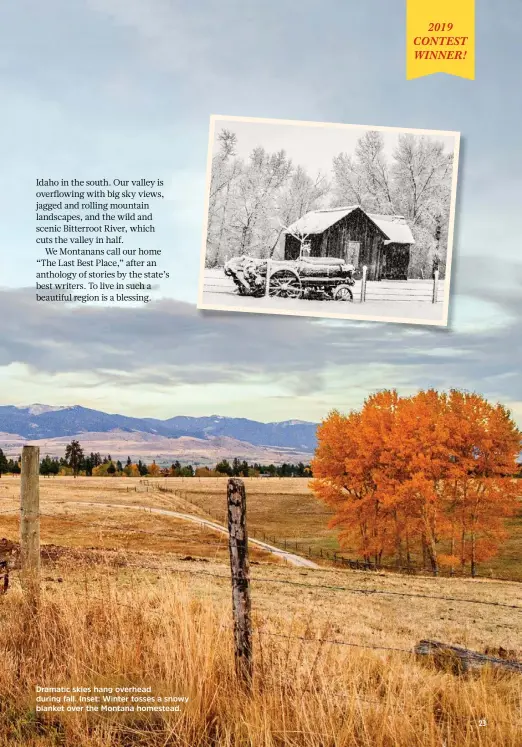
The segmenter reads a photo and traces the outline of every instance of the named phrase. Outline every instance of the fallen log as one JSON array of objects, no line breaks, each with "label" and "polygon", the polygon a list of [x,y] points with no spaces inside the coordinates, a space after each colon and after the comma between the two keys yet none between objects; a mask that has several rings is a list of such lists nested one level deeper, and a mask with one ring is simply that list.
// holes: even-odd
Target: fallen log
[{"label": "fallen log", "polygon": [[461,674],[479,670],[486,666],[522,674],[522,662],[484,655],[465,648],[431,640],[422,640],[414,647],[414,653],[419,656],[429,656],[434,663],[439,668],[452,671],[456,674]]},{"label": "fallen log", "polygon": [[0,574],[3,570],[3,576],[1,581],[0,590],[0,594],[6,594],[8,590],[9,586],[9,570],[8,561],[0,561]]}]

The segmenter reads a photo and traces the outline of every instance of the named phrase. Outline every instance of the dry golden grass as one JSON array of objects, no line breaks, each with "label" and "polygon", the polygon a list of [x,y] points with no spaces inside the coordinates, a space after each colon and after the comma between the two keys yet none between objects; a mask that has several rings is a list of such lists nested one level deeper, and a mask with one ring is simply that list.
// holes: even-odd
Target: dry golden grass
[{"label": "dry golden grass", "polygon": [[[227,536],[202,526],[171,517],[122,508],[117,504],[153,506],[207,517],[206,513],[195,508],[189,503],[173,495],[166,496],[153,487],[137,480],[102,478],[49,478],[40,481],[41,523],[41,540],[43,544],[56,544],[72,547],[91,547],[102,549],[160,551],[204,558],[228,558]],[[18,539],[18,518],[15,512],[19,505],[20,479],[3,477],[0,486],[1,511],[13,509],[13,513],[0,514],[0,536],[14,541]],[[252,545],[251,552],[252,560],[278,562],[270,553]],[[112,508],[108,508],[95,504],[112,504]]]},{"label": "dry golden grass", "polygon": [[[291,542],[297,542],[302,549],[310,547],[315,554],[319,549],[334,551],[339,550],[336,532],[328,528],[328,523],[333,514],[329,509],[318,502],[309,487],[309,478],[245,478],[248,501],[248,530],[258,536],[274,537],[280,541],[286,539]],[[158,482],[176,491],[177,495],[201,510],[208,512],[218,520],[224,521],[226,514],[226,490],[227,478],[171,478]]]},{"label": "dry golden grass", "polygon": [[[332,514],[328,508],[316,500],[310,488],[308,479],[290,478],[249,478],[245,480],[248,496],[248,522],[250,529],[261,535],[298,542],[301,552],[310,546],[314,554],[321,550],[332,553],[340,550],[336,531],[328,529],[327,525]],[[169,478],[166,483],[170,489],[176,490],[177,494],[202,510],[208,510],[215,518],[224,519],[226,507],[226,478]],[[509,536],[502,545],[497,556],[479,565],[479,575],[496,576],[522,581],[522,512],[507,522]],[[356,559],[359,554],[355,547],[344,546],[342,555]]]},{"label": "dry golden grass", "polygon": [[[135,480],[139,492],[126,491],[130,481],[101,478],[74,479],[41,480],[42,512],[42,538],[53,545],[43,555],[41,599],[37,610],[23,597],[15,571],[8,594],[0,598],[0,746],[56,747],[162,745],[251,747],[459,747],[520,746],[522,729],[520,676],[483,672],[480,676],[458,677],[418,661],[409,653],[420,638],[432,638],[483,652],[509,648],[512,656],[522,657],[522,613],[517,609],[459,601],[465,599],[522,606],[522,587],[515,583],[487,580],[410,577],[324,568],[313,570],[288,567],[260,554],[252,568],[255,680],[253,696],[248,698],[237,685],[233,669],[229,564],[225,547],[208,546],[223,537],[168,517],[117,508],[117,504],[148,505],[195,513],[180,481],[181,496],[168,495]],[[190,697],[179,714],[36,714],[33,689],[37,686],[152,686],[155,694]],[[250,514],[254,502],[270,512],[281,494],[298,510],[302,506],[303,486],[260,479],[247,484]],[[0,510],[18,509],[18,480],[1,478]],[[0,514],[0,536],[18,537],[15,514]],[[218,497],[226,486],[222,481],[204,487]],[[113,510],[89,505],[95,503],[113,503]],[[357,644],[352,646],[321,642],[317,639]],[[132,529],[144,530],[137,543]]]},{"label": "dry golden grass", "polygon": [[[341,638],[318,612],[326,600],[317,598],[317,608],[301,606],[301,616],[286,610],[287,620],[278,617],[278,606],[286,597],[280,592],[257,591],[254,596],[254,627],[286,637],[254,634],[255,670],[253,695],[246,696],[234,677],[228,582],[213,578],[147,573],[141,569],[116,569],[108,562],[82,571],[81,564],[62,566],[59,559],[49,572],[64,574],[64,583],[47,583],[37,607],[29,603],[16,588],[0,600],[0,657],[0,744],[14,747],[167,745],[232,746],[366,747],[510,745],[519,747],[520,699],[519,677],[488,674],[463,679],[421,663],[405,653],[368,650],[302,641],[285,636]],[[188,696],[189,702],[177,714],[57,714],[35,713],[35,686],[152,686],[154,695]],[[361,621],[351,619],[356,607],[337,595],[334,603],[342,609],[344,633],[359,638]],[[273,608],[269,618],[260,609],[260,597]],[[194,564],[186,564],[187,570],[197,570]],[[478,726],[482,718],[488,726]]]}]

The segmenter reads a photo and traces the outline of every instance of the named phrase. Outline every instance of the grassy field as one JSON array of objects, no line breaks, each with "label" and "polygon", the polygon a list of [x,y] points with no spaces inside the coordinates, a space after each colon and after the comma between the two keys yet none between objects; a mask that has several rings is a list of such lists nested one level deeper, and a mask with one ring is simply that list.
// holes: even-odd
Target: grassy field
[{"label": "grassy field", "polygon": [[[67,513],[78,513],[77,503],[118,503],[155,506],[197,515],[226,525],[226,478],[172,478],[166,479],[90,478],[48,478],[41,481],[42,505],[48,504],[49,512],[60,514],[54,519],[42,518],[42,536],[44,541],[54,542],[69,536],[64,523]],[[307,479],[291,478],[250,478],[246,481],[248,498],[248,527],[251,535],[283,547],[285,539],[289,550],[303,554],[310,552],[316,558],[322,553],[337,552],[349,558],[358,558],[357,548],[351,547],[339,548],[336,531],[327,528],[332,513],[315,499]],[[93,535],[107,547],[113,546],[131,548],[142,542],[144,547],[175,551],[181,539],[184,548],[193,540],[188,553],[208,557],[210,543],[209,531],[166,517],[129,516],[129,511],[103,513],[103,520],[108,523],[101,536],[97,529],[75,527],[69,541],[85,543],[88,537]],[[497,577],[522,581],[522,513],[507,523],[509,534],[496,557],[478,565],[480,576]],[[4,477],[0,481],[0,500],[17,507],[19,499],[19,478]],[[131,531],[137,526],[163,535],[149,538]],[[225,538],[212,534],[212,541],[220,544],[219,552],[226,555]],[[252,545],[253,560],[262,560],[267,554]],[[80,507],[85,520],[93,520],[88,505]],[[0,528],[10,526],[9,520],[3,521],[0,513]],[[168,487],[169,493],[159,492],[159,487]],[[13,515],[11,522],[16,534],[16,520]],[[125,526],[131,529],[125,536]]]},{"label": "grassy field", "polygon": [[[336,533],[327,526],[332,514],[328,509],[317,501],[309,488],[309,479],[305,478],[246,478],[248,509],[248,524],[249,532],[261,537],[264,533],[267,538],[286,539],[291,543],[297,541],[303,550],[310,546],[315,553],[321,548],[325,550],[339,550]],[[227,478],[171,478],[159,482],[160,485],[165,485],[186,501],[206,512],[222,523],[226,521],[226,490]]]},{"label": "grassy field", "polygon": [[[133,550],[180,554],[205,558],[228,559],[227,537],[206,528],[174,518],[120,508],[118,504],[166,508],[186,513],[208,515],[177,496],[167,496],[138,480],[102,478],[50,478],[40,480],[41,520],[41,541],[45,544],[56,544],[68,547],[90,547],[102,550],[116,549],[122,552]],[[0,486],[0,499],[3,510],[19,507],[20,479],[3,477]],[[0,535],[14,541],[18,538],[18,513],[0,514]],[[272,559],[268,552],[253,546],[251,552],[253,561]],[[110,504],[114,507],[109,509],[98,504]]]},{"label": "grassy field", "polygon": [[[340,550],[337,540],[337,532],[326,527],[332,515],[327,507],[317,501],[309,487],[309,479],[287,478],[254,478],[246,480],[248,497],[248,519],[249,529],[259,535],[282,540],[287,539],[290,547],[297,541],[302,553],[310,546],[315,555],[321,550],[332,553]],[[209,512],[219,521],[224,521],[226,512],[226,478],[170,478],[157,482],[176,491],[177,495],[201,510]],[[479,575],[504,577],[522,581],[522,510],[520,515],[508,522],[509,537],[503,544],[497,557],[479,565]],[[359,557],[356,548],[345,547],[341,554],[353,558]]]},{"label": "grassy field", "polygon": [[[494,654],[522,657],[522,611],[499,605],[522,605],[522,586],[497,580],[405,577],[388,573],[367,573],[323,567],[316,570],[292,568],[252,548],[252,589],[255,671],[253,696],[244,695],[236,682],[233,669],[229,564],[224,539],[214,532],[167,517],[123,509],[116,504],[156,506],[192,513],[223,510],[224,482],[208,484],[179,480],[178,495],[160,493],[152,483],[106,478],[41,480],[43,584],[38,603],[23,596],[15,570],[10,590],[0,598],[0,745],[95,747],[147,745],[291,747],[467,747],[497,745],[519,746],[522,729],[520,676],[487,672],[463,678],[416,659],[410,650],[422,638],[430,638]],[[36,713],[34,686],[112,686],[119,685],[151,687],[156,695],[188,697],[178,714],[136,714]],[[302,483],[259,479],[248,483],[249,525],[261,527],[265,519],[279,536],[304,518],[300,537],[317,537],[324,517]],[[0,497],[0,513],[0,536],[16,541],[19,480],[1,478]],[[281,504],[279,524],[272,513]],[[202,501],[203,509],[192,506],[192,500]],[[465,599],[495,603],[477,605]]]}]

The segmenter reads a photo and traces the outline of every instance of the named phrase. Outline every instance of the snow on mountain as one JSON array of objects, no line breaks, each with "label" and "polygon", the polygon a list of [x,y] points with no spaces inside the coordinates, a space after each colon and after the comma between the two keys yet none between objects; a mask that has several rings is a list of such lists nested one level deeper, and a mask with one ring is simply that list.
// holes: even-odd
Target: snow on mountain
[{"label": "snow on mountain", "polygon": [[0,406],[0,431],[33,440],[76,437],[82,441],[82,434],[114,432],[116,428],[121,433],[146,433],[168,438],[191,437],[204,440],[216,437],[226,437],[256,446],[297,450],[301,453],[313,453],[316,445],[316,423],[297,420],[266,423],[245,418],[231,418],[215,414],[204,417],[177,416],[164,420],[153,418],[138,418],[115,414],[111,414],[77,405],[69,406],[51,406],[38,403],[25,406]]},{"label": "snow on mountain", "polygon": [[40,415],[44,413],[59,411],[63,410],[70,409],[70,406],[51,406],[37,403],[29,405],[24,405],[16,406],[17,409],[22,410],[26,410],[32,415]]}]

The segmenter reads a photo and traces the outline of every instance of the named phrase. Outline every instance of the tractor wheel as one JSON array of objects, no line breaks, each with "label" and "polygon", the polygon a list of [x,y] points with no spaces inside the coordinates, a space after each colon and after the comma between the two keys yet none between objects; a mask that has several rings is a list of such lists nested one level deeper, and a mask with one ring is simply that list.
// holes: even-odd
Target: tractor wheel
[{"label": "tractor wheel", "polygon": [[334,289],[333,294],[333,299],[337,301],[353,301],[353,294],[351,288],[347,285],[339,285]]},{"label": "tractor wheel", "polygon": [[302,293],[302,286],[300,278],[297,274],[290,270],[283,269],[275,271],[270,277],[269,284],[269,294],[271,297],[288,298],[292,298],[296,299],[301,297]]}]

